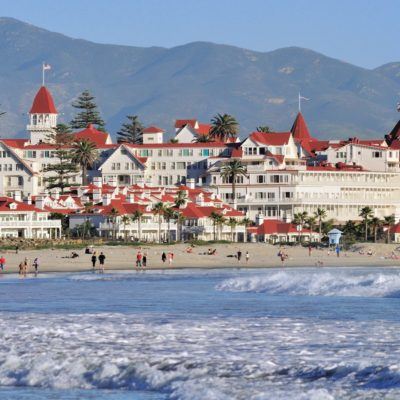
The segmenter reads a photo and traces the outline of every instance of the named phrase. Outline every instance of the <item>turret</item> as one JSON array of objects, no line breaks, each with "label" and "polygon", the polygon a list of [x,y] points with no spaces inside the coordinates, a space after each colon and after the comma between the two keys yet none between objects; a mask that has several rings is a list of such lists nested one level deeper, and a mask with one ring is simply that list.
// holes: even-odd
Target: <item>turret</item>
[{"label": "turret", "polygon": [[57,119],[58,113],[55,107],[51,94],[45,86],[42,86],[37,93],[35,97],[29,113],[30,121],[27,129],[30,133],[30,138],[31,144],[36,144],[44,141],[49,134],[54,133],[54,130],[57,124]]}]

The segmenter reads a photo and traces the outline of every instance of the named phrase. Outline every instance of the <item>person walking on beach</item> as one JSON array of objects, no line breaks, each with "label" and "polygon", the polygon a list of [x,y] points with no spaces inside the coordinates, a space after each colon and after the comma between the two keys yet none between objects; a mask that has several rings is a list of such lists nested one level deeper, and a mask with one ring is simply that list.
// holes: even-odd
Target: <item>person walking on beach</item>
[{"label": "person walking on beach", "polygon": [[23,276],[24,270],[24,264],[22,261],[19,265],[19,275],[22,276]]},{"label": "person walking on beach", "polygon": [[172,252],[169,252],[168,255],[168,261],[169,265],[172,265],[173,260],[173,256],[174,256]]},{"label": "person walking on beach", "polygon": [[136,264],[137,268],[141,268],[142,266],[142,254],[140,250],[139,250],[136,257]]},{"label": "person walking on beach", "polygon": [[282,267],[284,267],[284,263],[287,258],[288,258],[287,254],[285,254],[283,250],[280,249],[278,253],[278,258],[279,256],[281,261]]},{"label": "person walking on beach", "polygon": [[98,258],[99,258],[99,262],[101,271],[101,273],[104,273],[104,262],[106,258],[106,256],[102,253],[104,252],[101,252]]},{"label": "person walking on beach", "polygon": [[142,264],[143,268],[146,268],[147,266],[147,253],[144,253],[143,255]]},{"label": "person walking on beach", "polygon": [[28,272],[29,264],[28,265],[29,261],[27,257],[25,257],[23,265],[23,270],[24,276],[26,276]]},{"label": "person walking on beach", "polygon": [[248,263],[249,259],[250,255],[249,257],[249,253],[250,252],[246,251],[246,257],[245,255],[246,259],[246,263]]},{"label": "person walking on beach", "polygon": [[16,250],[15,253],[18,254],[19,248],[19,247],[17,244],[15,250]]},{"label": "person walking on beach", "polygon": [[96,265],[97,259],[96,252],[94,252],[91,258],[92,265],[92,269],[94,270]]},{"label": "person walking on beach", "polygon": [[241,260],[242,252],[239,250],[237,253],[237,259],[239,263]]},{"label": "person walking on beach", "polygon": [[39,263],[39,259],[37,256],[34,260],[33,264],[35,275],[35,277],[38,273]]},{"label": "person walking on beach", "polygon": [[311,243],[308,247],[308,252],[310,258],[312,253],[312,248]]},{"label": "person walking on beach", "polygon": [[335,249],[337,257],[340,257],[340,248],[339,244],[337,244]]},{"label": "person walking on beach", "polygon": [[167,253],[163,252],[161,258],[163,263],[165,263],[167,258],[166,254]]},{"label": "person walking on beach", "polygon": [[5,267],[6,261],[3,255],[0,258],[0,266],[2,273]]}]

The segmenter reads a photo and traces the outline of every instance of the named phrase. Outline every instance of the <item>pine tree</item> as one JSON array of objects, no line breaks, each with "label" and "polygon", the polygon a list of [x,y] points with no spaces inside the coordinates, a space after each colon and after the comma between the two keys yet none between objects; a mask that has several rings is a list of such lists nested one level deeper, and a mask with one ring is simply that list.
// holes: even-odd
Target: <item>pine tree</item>
[{"label": "pine tree", "polygon": [[56,163],[47,165],[43,170],[43,172],[54,172],[53,176],[45,178],[46,186],[48,189],[59,188],[63,194],[65,187],[70,186],[69,179],[77,175],[78,169],[76,164],[72,163],[72,155],[71,150],[74,137],[68,125],[58,124],[54,133],[47,136],[46,141],[54,145],[54,150],[52,150],[52,158],[54,158],[58,161]]},{"label": "pine tree", "polygon": [[72,103],[72,106],[78,110],[80,110],[70,124],[73,129],[85,129],[90,124],[96,125],[99,130],[104,130],[105,124],[103,120],[100,116],[96,103],[94,101],[95,97],[91,95],[89,91],[85,89],[81,94],[76,101]]},{"label": "pine tree", "polygon": [[125,142],[134,144],[138,144],[143,143],[143,126],[136,115],[128,115],[127,118],[129,122],[122,124],[121,130],[117,132],[118,138],[119,143]]}]

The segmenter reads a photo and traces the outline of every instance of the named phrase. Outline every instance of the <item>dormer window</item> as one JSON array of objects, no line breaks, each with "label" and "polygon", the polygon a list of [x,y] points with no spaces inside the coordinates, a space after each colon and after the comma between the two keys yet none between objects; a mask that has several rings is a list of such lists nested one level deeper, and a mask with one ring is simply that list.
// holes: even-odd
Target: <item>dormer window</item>
[{"label": "dormer window", "polygon": [[17,204],[15,203],[11,203],[10,202],[9,207],[11,210],[16,210],[17,208]]}]

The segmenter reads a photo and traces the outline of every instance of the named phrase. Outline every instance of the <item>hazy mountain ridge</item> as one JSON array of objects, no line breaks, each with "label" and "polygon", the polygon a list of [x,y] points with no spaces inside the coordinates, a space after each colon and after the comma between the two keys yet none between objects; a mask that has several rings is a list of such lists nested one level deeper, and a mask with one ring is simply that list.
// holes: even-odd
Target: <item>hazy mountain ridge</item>
[{"label": "hazy mountain ridge", "polygon": [[111,133],[118,129],[126,114],[138,114],[145,124],[155,123],[171,133],[174,119],[196,117],[205,122],[218,112],[232,113],[240,121],[242,137],[259,125],[268,125],[277,130],[289,130],[297,111],[297,95],[299,91],[311,100],[303,103],[303,112],[312,132],[320,137],[381,136],[390,130],[398,118],[395,107],[400,97],[400,63],[392,63],[370,70],[328,57],[311,50],[294,47],[280,49],[265,53],[224,45],[202,42],[195,42],[169,49],[158,47],[145,48],[115,45],[98,44],[52,32],[9,18],[0,18],[0,105],[7,113],[0,123],[1,136],[14,136],[24,131],[27,120],[26,114],[41,82],[41,62],[45,61],[54,67],[47,76],[47,85],[51,90],[63,120],[69,121],[72,113],[71,101],[84,89],[88,89],[94,94]]}]

